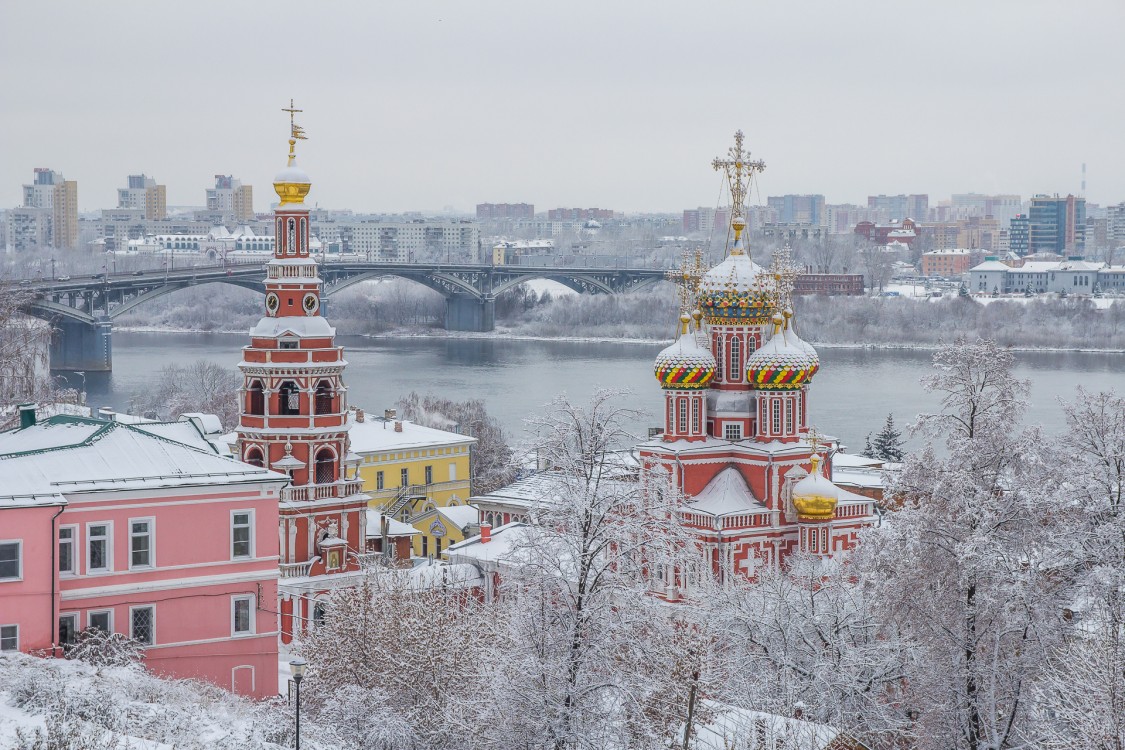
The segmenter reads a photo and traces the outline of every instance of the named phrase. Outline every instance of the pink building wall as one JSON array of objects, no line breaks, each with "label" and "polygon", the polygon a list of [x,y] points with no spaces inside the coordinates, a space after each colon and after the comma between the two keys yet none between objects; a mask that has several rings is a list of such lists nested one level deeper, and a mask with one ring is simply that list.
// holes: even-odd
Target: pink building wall
[{"label": "pink building wall", "polygon": [[0,580],[0,625],[18,625],[19,650],[24,651],[50,650],[53,641],[54,621],[52,602],[58,600],[58,587],[56,582],[54,600],[51,595],[52,583],[55,579],[50,563],[53,543],[50,520],[61,509],[61,505],[6,508],[0,504],[0,541],[20,540],[22,544],[22,578],[17,581]]}]

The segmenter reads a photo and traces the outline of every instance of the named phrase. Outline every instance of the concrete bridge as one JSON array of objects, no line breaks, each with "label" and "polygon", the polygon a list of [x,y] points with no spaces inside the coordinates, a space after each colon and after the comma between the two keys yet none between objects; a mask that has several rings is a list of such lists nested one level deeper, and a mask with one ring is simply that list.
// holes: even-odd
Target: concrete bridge
[{"label": "concrete bridge", "polygon": [[[231,284],[265,294],[263,261],[191,267],[179,270],[156,270],[125,274],[98,274],[88,277],[61,280],[20,282],[20,286],[34,294],[25,309],[28,314],[49,321],[54,329],[51,347],[51,369],[58,371],[110,371],[112,367],[112,320],[155,298],[191,286],[215,283]],[[556,281],[580,293],[609,294],[629,292],[657,282],[666,276],[663,269],[502,266],[475,264],[388,263],[363,261],[328,261],[319,265],[326,299],[357,283],[387,277],[402,277],[440,292],[446,299],[445,325],[448,330],[481,332],[495,329],[495,298],[526,281],[539,278]]]}]

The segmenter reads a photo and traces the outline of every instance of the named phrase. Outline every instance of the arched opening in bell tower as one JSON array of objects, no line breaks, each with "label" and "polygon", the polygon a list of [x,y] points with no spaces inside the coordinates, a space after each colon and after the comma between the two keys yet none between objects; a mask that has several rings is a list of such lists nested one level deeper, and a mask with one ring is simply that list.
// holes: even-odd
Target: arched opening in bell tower
[{"label": "arched opening in bell tower", "polygon": [[300,390],[296,383],[292,381],[284,381],[279,388],[279,405],[278,414],[284,416],[300,415]]},{"label": "arched opening in bell tower", "polygon": [[329,484],[335,481],[335,456],[329,448],[325,447],[316,452],[315,459],[315,484]]},{"label": "arched opening in bell tower", "polygon": [[246,410],[248,415],[264,415],[264,394],[262,385],[260,381],[254,380],[249,385],[247,389],[247,403]]},{"label": "arched opening in bell tower", "polygon": [[333,413],[333,389],[331,383],[327,380],[321,380],[317,385],[315,395],[315,414],[320,415],[329,414]]},{"label": "arched opening in bell tower", "polygon": [[262,450],[256,446],[252,446],[246,450],[244,459],[246,463],[258,467],[264,467],[264,460]]}]

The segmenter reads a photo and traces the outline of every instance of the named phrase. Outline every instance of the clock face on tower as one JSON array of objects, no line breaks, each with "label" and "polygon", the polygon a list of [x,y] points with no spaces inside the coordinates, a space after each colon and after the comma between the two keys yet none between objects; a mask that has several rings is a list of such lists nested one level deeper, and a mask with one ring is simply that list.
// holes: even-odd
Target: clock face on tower
[{"label": "clock face on tower", "polygon": [[276,293],[271,292],[267,294],[265,303],[268,314],[272,316],[276,314],[279,306],[279,299]]},{"label": "clock face on tower", "polygon": [[307,293],[303,299],[303,307],[307,315],[312,315],[319,309],[319,298],[314,293]]}]

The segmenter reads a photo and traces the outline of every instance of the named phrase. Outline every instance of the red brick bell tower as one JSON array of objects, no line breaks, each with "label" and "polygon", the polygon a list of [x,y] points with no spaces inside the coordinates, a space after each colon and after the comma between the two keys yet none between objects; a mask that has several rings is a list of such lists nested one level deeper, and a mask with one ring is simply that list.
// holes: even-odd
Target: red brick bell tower
[{"label": "red brick bell tower", "polygon": [[244,377],[237,449],[242,461],[289,474],[293,481],[280,497],[280,572],[279,590],[282,640],[287,642],[302,624],[316,619],[324,610],[317,605],[325,592],[356,577],[364,544],[367,499],[349,456],[347,400],[342,375],[346,365],[342,347],[334,344],[335,331],[321,315],[321,281],[316,260],[309,253],[309,207],[303,202],[312,185],[308,175],[297,166],[294,151],[296,140],[305,138],[302,128],[291,121],[296,110],[290,105],[291,131],[288,166],[273,181],[280,203],[275,211],[275,255],[267,264],[265,316],[253,327],[239,367]]}]

